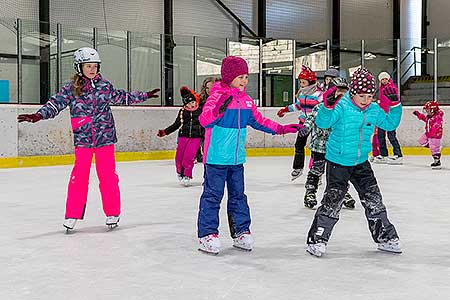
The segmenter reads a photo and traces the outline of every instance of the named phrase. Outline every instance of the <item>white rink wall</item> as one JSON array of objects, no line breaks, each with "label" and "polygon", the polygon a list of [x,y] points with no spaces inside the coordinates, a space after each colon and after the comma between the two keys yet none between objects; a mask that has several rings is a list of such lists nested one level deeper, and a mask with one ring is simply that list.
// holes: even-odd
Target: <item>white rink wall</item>
[{"label": "white rink wall", "polygon": [[[39,155],[61,155],[73,153],[73,145],[68,108],[54,119],[42,121],[34,124],[28,123],[17,124],[16,119],[18,114],[35,112],[39,107],[34,105],[6,105],[0,105],[0,130],[1,134],[0,157],[34,156]],[[167,127],[175,120],[179,107],[112,107],[117,129],[118,141],[116,145],[116,152],[143,152],[159,150],[172,150],[176,148],[176,132],[163,138],[159,138],[155,135],[159,129]],[[417,140],[424,131],[424,123],[411,114],[414,109],[421,111],[421,107],[404,107],[402,121],[397,131],[397,135],[402,146],[418,146]],[[295,135],[291,134],[284,136],[274,136],[254,130],[249,127],[247,139],[247,147],[254,148],[278,148],[293,147],[295,140]],[[296,113],[287,114],[284,118],[279,118],[275,115],[279,108],[270,107],[268,108],[260,108],[260,112],[265,116],[284,124],[296,122]],[[444,130],[443,146],[447,148],[450,144],[448,138],[449,124],[445,121]],[[450,107],[443,107],[445,114],[444,119],[450,115]]]}]

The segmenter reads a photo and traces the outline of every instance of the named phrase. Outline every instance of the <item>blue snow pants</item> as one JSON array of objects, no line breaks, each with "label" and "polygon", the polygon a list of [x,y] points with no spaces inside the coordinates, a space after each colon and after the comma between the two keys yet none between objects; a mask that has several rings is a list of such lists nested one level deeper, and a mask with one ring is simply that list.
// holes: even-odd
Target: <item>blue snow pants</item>
[{"label": "blue snow pants", "polygon": [[219,213],[222,197],[223,199],[225,183],[227,184],[228,197],[227,206],[227,211],[230,230],[230,233],[233,238],[244,232],[249,231],[251,220],[249,208],[247,201],[247,197],[244,193],[244,168],[242,164],[238,165],[218,165],[206,164],[205,169],[204,188],[200,200],[197,227],[198,225],[198,236],[199,238],[212,234],[217,234],[219,225]]}]

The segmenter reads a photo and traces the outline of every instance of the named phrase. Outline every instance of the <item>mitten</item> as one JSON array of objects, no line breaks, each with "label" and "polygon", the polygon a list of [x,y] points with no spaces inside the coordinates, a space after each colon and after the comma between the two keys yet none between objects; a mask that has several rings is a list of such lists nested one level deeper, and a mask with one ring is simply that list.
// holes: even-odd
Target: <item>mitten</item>
[{"label": "mitten", "polygon": [[147,93],[147,98],[157,98],[160,96],[155,93],[157,93],[161,90],[158,88],[157,88],[152,90],[148,92]]},{"label": "mitten", "polygon": [[33,113],[35,114],[20,114],[17,118],[18,122],[20,123],[26,121],[24,122],[29,122],[34,123],[39,121],[43,119],[42,115],[38,113]]},{"label": "mitten", "polygon": [[277,133],[279,134],[296,133],[302,128],[303,128],[303,125],[299,124],[289,124],[285,125],[280,125],[278,128]]},{"label": "mitten", "polygon": [[227,94],[223,94],[216,103],[216,105],[214,109],[213,108],[213,113],[215,116],[219,116],[223,114],[226,110],[228,106],[231,102],[233,98],[233,96]]},{"label": "mitten", "polygon": [[161,129],[159,130],[158,131],[157,135],[158,137],[162,137],[166,136],[166,134],[165,130]]},{"label": "mitten", "polygon": [[277,112],[278,117],[284,117],[285,114],[289,112],[289,109],[287,105],[286,107],[285,107],[281,109]]},{"label": "mitten", "polygon": [[390,86],[383,90],[383,95],[387,97],[392,103],[390,104],[395,104],[399,102],[400,102],[400,100],[396,89]]},{"label": "mitten", "polygon": [[419,111],[415,110],[414,112],[413,110],[413,115],[417,116],[418,117],[420,113]]},{"label": "mitten", "polygon": [[338,97],[335,96],[335,92],[337,89],[337,87],[335,86],[326,91],[323,95],[324,102],[324,106],[328,108],[334,108],[342,96],[343,95],[339,95]]}]

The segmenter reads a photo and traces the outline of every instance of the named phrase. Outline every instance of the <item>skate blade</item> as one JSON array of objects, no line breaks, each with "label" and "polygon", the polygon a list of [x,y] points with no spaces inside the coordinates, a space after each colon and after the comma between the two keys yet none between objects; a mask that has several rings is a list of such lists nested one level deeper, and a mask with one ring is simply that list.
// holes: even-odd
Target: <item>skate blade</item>
[{"label": "skate blade", "polygon": [[116,224],[107,224],[108,230],[109,231],[111,231],[118,227],[118,226],[117,222]]},{"label": "skate blade", "polygon": [[432,170],[439,170],[443,168],[440,166],[438,167],[432,167]]},{"label": "skate blade", "polygon": [[316,252],[318,253],[310,251],[307,249],[306,252],[310,254],[312,256],[317,257],[321,257],[323,254],[320,252]]},{"label": "skate blade", "polygon": [[198,252],[199,251],[203,253],[209,255],[216,256],[220,253],[218,252],[210,252],[206,250],[198,248]]},{"label": "skate blade", "polygon": [[74,229],[73,228],[69,228],[64,226],[65,228],[65,234],[70,234],[74,233]]},{"label": "skate blade", "polygon": [[233,245],[234,248],[241,251],[248,252],[252,251],[252,249],[243,248],[235,245]]},{"label": "skate blade", "polygon": [[402,252],[402,250],[398,251],[395,251],[383,249],[377,248],[377,250],[387,253],[394,254],[401,254]]}]

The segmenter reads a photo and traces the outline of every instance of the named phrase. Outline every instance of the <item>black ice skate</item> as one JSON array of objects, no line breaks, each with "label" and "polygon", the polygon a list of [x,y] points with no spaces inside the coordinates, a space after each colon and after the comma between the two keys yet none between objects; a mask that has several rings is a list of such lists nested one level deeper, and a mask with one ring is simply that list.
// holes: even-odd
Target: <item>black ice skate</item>
[{"label": "black ice skate", "polygon": [[317,201],[315,192],[313,191],[307,191],[304,197],[304,203],[305,207],[312,209],[317,205]]},{"label": "black ice skate", "polygon": [[439,158],[434,158],[434,162],[430,165],[432,169],[440,169],[442,168],[441,163]]},{"label": "black ice skate", "polygon": [[344,204],[343,202],[344,207],[350,209],[354,209],[355,207],[355,201],[349,193],[347,192],[344,197]]},{"label": "black ice skate", "polygon": [[109,216],[106,218],[106,222],[105,222],[109,229],[111,230],[117,227],[119,222],[120,218],[119,216]]}]

